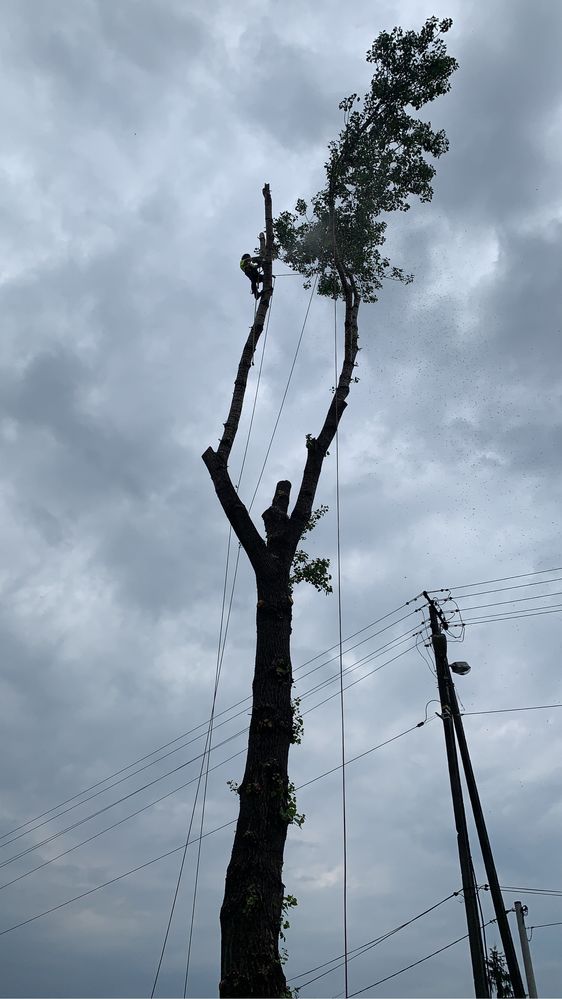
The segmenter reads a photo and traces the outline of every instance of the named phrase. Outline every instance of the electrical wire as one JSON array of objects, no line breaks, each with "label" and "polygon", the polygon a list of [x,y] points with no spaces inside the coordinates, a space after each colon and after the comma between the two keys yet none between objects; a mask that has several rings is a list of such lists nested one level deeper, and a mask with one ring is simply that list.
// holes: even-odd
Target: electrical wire
[{"label": "electrical wire", "polygon": [[428,590],[429,593],[441,593],[460,588],[464,589],[482,585],[487,585],[498,582],[502,582],[520,578],[525,578],[538,575],[555,572],[562,571],[562,566],[541,570],[488,580],[480,581],[473,583],[459,584],[452,587],[433,589]]},{"label": "electrical wire", "polygon": [[516,712],[522,711],[558,708],[562,707],[562,703],[555,703],[553,704],[516,707],[500,709],[494,709],[475,711],[461,711],[462,715],[481,715]]},{"label": "electrical wire", "polygon": [[[185,783],[150,802],[104,829],[99,831],[86,839],[55,856],[45,861],[28,871],[21,874],[12,880],[0,886],[0,890],[13,884],[16,882],[45,867],[81,846],[86,844],[104,833],[113,829],[122,824],[130,818],[132,818],[151,807],[197,781],[197,775]],[[246,750],[242,749],[216,764],[210,770],[215,770],[243,754]],[[335,691],[321,702],[304,711],[303,716],[307,715],[312,711],[321,706],[338,695],[339,691]],[[214,748],[218,748],[237,737],[246,733],[248,729],[241,730],[219,744]],[[110,805],[84,818],[83,822],[95,817],[114,806]],[[80,823],[76,823],[51,837],[49,842],[68,831],[76,827]],[[412,649],[414,647],[405,650],[397,656],[382,665],[386,665]],[[45,844],[41,843],[29,849],[28,853],[34,849]],[[364,678],[360,678],[347,686],[353,686]],[[117,804],[131,796],[131,794],[112,804]],[[18,857],[14,857],[5,862],[4,867],[13,859],[19,859],[20,854]],[[368,676],[382,667],[380,665],[378,668],[365,676]],[[195,758],[195,760],[204,758],[202,753],[200,756]],[[423,723],[419,723],[416,727],[420,727]],[[361,757],[355,757],[354,760]],[[155,781],[150,783],[157,783]],[[143,790],[144,788],[138,789]]]},{"label": "electrical wire", "polygon": [[[146,754],[134,760],[103,778],[62,801],[27,820],[23,823],[6,831],[0,835],[0,840],[5,839],[51,813],[104,784],[140,763],[141,763],[189,735],[208,725],[208,718],[169,741]],[[371,622],[367,625],[347,637],[344,641],[348,641],[384,620],[394,615],[406,607],[411,603],[421,598],[421,594],[415,597]],[[535,575],[539,573],[531,573],[520,576],[504,577],[500,579],[489,580],[471,584],[466,584],[462,587],[456,588],[466,588],[470,586],[486,585],[487,583],[500,582],[504,579],[508,580],[529,575]],[[337,647],[337,643],[327,649],[301,664],[294,672],[297,672],[308,665]],[[252,698],[246,697],[222,710],[214,717],[220,717],[243,704],[248,703]],[[540,573],[551,572],[562,571],[562,567],[546,570],[541,570]],[[442,588],[438,590],[431,590],[428,592],[449,592],[448,589]],[[480,623],[488,623],[484,620],[470,621],[471,624]],[[506,620],[509,618],[497,617],[490,620]],[[159,760],[155,760],[146,765],[150,766],[159,762]],[[421,612],[422,608],[417,608],[410,613]],[[45,821],[50,821],[59,816],[53,816]],[[195,738],[202,738],[204,734],[203,732]],[[25,835],[33,830],[30,829],[21,835]],[[134,774],[129,774],[123,779],[127,779]],[[9,844],[5,843],[0,843],[0,847]],[[84,802],[78,802],[75,807],[77,807]],[[521,616],[534,616],[532,613]],[[179,747],[174,752],[186,747]],[[533,583],[521,585],[538,585]],[[103,788],[101,793],[109,788]]]},{"label": "electrical wire", "polygon": [[[415,922],[433,911],[454,897],[460,895],[457,890],[425,910],[389,931],[349,951],[349,961],[361,956]],[[288,981],[295,981],[324,968],[329,964],[337,963],[334,967],[311,979],[297,986],[298,992],[311,984],[328,975],[342,966],[342,954],[307,971],[291,977]]]},{"label": "electrical wire", "polygon": [[[0,868],[8,865],[13,861],[18,859],[49,843],[77,827],[105,812],[117,805],[159,782],[161,780],[177,772],[192,763],[205,758],[205,753],[201,753],[184,763],[123,796],[115,801],[101,808],[39,842],[2,862]],[[347,689],[355,685],[396,660],[413,649],[413,646],[404,650],[397,655],[386,661],[348,685],[343,689]],[[189,781],[159,798],[133,813],[129,817],[136,815],[151,805],[156,803],[184,788],[197,780],[196,776]],[[215,749],[220,748],[247,732],[248,727],[243,728],[216,745]],[[303,711],[303,715],[307,715],[312,711],[326,703],[338,695],[338,690],[320,702]],[[329,680],[322,683],[313,688],[312,693],[324,687],[327,682],[333,682],[337,679],[338,674],[334,674]],[[354,671],[363,661],[352,666],[345,670],[345,673]],[[226,763],[241,753],[237,753],[221,762]],[[124,820],[118,822],[107,828],[109,829],[113,828]],[[376,657],[371,655],[364,658],[367,660]],[[302,697],[306,697],[309,692],[305,692]],[[40,868],[35,868],[28,874]],[[388,646],[382,646],[383,650]],[[89,842],[89,839],[83,842]],[[45,864],[39,866],[45,866]]]},{"label": "electrical wire", "polygon": [[[36,920],[88,895],[112,884],[163,859],[184,849],[186,844],[182,844],[136,867],[66,901],[12,926],[0,931],[0,936]],[[381,743],[347,760],[346,766],[393,742],[428,723],[419,723]],[[318,775],[299,786],[294,790],[299,791],[338,770],[340,766],[337,766],[324,774]],[[204,833],[202,838],[205,838],[234,824],[238,820],[234,819]],[[197,842],[196,837],[187,844]],[[245,750],[241,750],[237,755],[241,755]]]},{"label": "electrical wire", "polygon": [[532,931],[538,928],[542,928],[554,926],[558,926],[562,925],[562,921],[558,921],[560,922],[554,922],[543,924],[536,924],[532,926],[529,927],[529,930]]},{"label": "electrical wire", "polygon": [[[460,942],[468,938],[469,934],[467,933],[446,945],[394,973],[367,986],[360,990],[351,994],[350,999],[380,985],[417,966],[434,957]],[[487,926],[496,921],[495,919],[491,919],[485,925]]]},{"label": "electrical wire", "polygon": [[[562,576],[549,580],[541,580],[530,583],[513,585],[515,586],[502,587],[489,590],[478,591],[474,593],[459,594],[454,598],[451,596],[444,598],[443,602],[454,600],[456,601],[467,598],[472,598],[476,596],[505,592],[517,589],[539,586],[545,586],[555,582],[562,581]],[[543,594],[544,597],[550,594]]]},{"label": "electrical wire", "polygon": [[533,888],[512,886],[500,886],[503,891],[515,892],[515,893],[519,892],[529,894],[543,895],[557,897],[562,896],[562,890],[554,889]]},{"label": "electrical wire", "polygon": [[514,620],[521,620],[528,618],[539,616],[546,616],[553,613],[559,613],[562,608],[562,605],[557,605],[548,610],[542,608],[532,612],[497,615],[486,616],[481,618],[471,619],[464,619],[465,626],[472,625]]},{"label": "electrical wire", "polygon": [[[130,774],[76,803],[41,822],[0,845],[6,846],[20,838],[100,795],[147,769],[204,737],[204,732],[185,743],[166,753]],[[164,749],[200,728],[208,725],[209,719],[203,722],[155,750],[136,760],[100,781],[56,805],[19,826],[8,831],[3,834],[4,838],[16,832],[24,827],[63,806],[116,776],[152,755]],[[376,637],[415,614],[420,609],[415,609],[390,624],[345,650],[346,654]],[[371,622],[346,638],[344,642],[350,641],[360,634],[396,614],[407,605],[403,604],[394,610]],[[298,673],[308,665],[337,648],[337,644],[321,652],[303,663],[295,669],[294,674]],[[303,674],[294,682],[299,683],[314,672],[337,660],[338,656],[336,655]],[[215,719],[242,705],[249,705],[252,697],[246,697],[215,714]],[[243,707],[240,711],[216,725],[215,728],[223,725],[246,713],[248,707]],[[194,762],[198,756],[187,762]]]},{"label": "electrical wire", "polygon": [[[488,603],[482,605],[468,606],[464,607],[464,612],[471,612],[478,609],[483,609],[512,604],[518,602],[526,602],[539,600],[547,597],[562,596],[562,590],[547,594],[541,594],[529,597],[517,598],[511,598],[507,600]],[[550,605],[546,605],[547,608]]]}]

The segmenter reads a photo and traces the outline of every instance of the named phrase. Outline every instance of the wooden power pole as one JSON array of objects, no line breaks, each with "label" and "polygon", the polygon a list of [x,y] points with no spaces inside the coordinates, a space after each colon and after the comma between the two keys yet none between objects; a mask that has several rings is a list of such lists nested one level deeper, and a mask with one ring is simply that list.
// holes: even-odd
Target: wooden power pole
[{"label": "wooden power pole", "polygon": [[455,739],[453,719],[449,693],[449,672],[446,636],[442,633],[436,606],[430,597],[424,592],[429,605],[433,647],[434,651],[448,766],[460,864],[475,992],[476,999],[489,999],[489,987],[478,910],[476,887],[473,874],[470,848]]}]

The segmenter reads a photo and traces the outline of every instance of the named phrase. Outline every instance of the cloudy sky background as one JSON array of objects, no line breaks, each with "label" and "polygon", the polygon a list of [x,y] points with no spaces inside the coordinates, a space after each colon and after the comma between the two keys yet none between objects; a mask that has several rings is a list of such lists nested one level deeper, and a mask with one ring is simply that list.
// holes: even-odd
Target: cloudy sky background
[{"label": "cloudy sky background", "polygon": [[[562,409],[560,275],[562,216],[562,8],[554,2],[421,2],[260,2],[202,4],[177,0],[3,0],[0,42],[2,56],[0,436],[1,462],[2,831],[6,833],[201,724],[209,714],[216,663],[228,530],[200,456],[219,436],[253,305],[237,263],[263,226],[261,186],[270,182],[276,213],[321,185],[326,144],[341,126],[338,100],[369,85],[365,51],[382,28],[419,27],[431,13],[455,18],[447,45],[460,64],[450,94],[430,107],[431,121],[450,135],[451,152],[438,163],[434,200],[390,222],[388,246],[396,263],[417,274],[409,288],[389,283],[377,304],[360,309],[360,374],[340,434],[343,637],[397,611],[346,644],[345,667],[374,654],[349,677],[349,683],[404,652],[346,694],[348,758],[416,726],[436,691],[434,677],[413,644],[423,616],[408,601],[425,588],[451,587],[466,620],[510,612],[516,618],[467,626],[464,644],[449,650],[474,668],[457,686],[467,712],[561,702],[559,613],[522,618],[523,611],[561,605],[562,567],[560,446]],[[441,731],[433,703],[426,709],[432,723],[348,766],[349,945],[354,948],[408,920],[461,887]],[[2,860],[36,847],[4,869],[0,930],[13,926],[183,844],[193,804],[194,783],[54,862],[44,863],[198,775],[203,726],[162,752],[179,751],[110,789],[4,846]],[[3,996],[146,996],[152,988],[181,859],[177,852],[123,880],[0,937]],[[466,717],[466,726],[502,885],[562,889],[560,850],[562,711],[554,710]],[[306,824],[289,834],[284,883],[300,900],[288,933],[289,977],[342,954],[341,778],[338,771],[298,793]],[[279,477],[299,481],[305,436],[318,430],[334,384],[331,304],[313,302],[287,399],[253,508],[259,522]],[[241,494],[251,500],[280,406],[309,299],[297,277],[278,279]],[[215,996],[219,974],[218,915],[233,831],[231,825],[203,840],[188,994]],[[361,990],[465,934],[463,902],[454,898],[349,965],[350,992]],[[240,558],[218,694],[218,712],[247,697],[251,686],[255,598],[251,573]],[[390,996],[467,996],[472,990],[468,946],[463,942],[369,993]],[[298,785],[339,765],[338,700],[334,698],[305,716],[305,739],[292,753],[291,774]],[[294,664],[297,668],[338,642],[336,601],[300,586],[295,595]],[[190,849],[156,995],[182,995],[196,853]],[[209,773],[205,832],[234,819],[237,804],[225,781],[241,777],[242,755]],[[560,929],[534,930],[532,943],[539,992],[561,994]],[[317,498],[330,507],[309,548],[335,558],[335,461],[331,454]],[[247,704],[220,716],[212,765],[244,749]],[[519,896],[529,907],[528,925],[562,920],[562,897],[506,893],[507,907]],[[296,686],[301,695],[337,672],[332,650],[299,672],[321,667]],[[304,997],[342,994],[342,968],[301,991]],[[238,475],[259,366],[256,362],[231,471]],[[47,843],[41,842],[151,781],[155,784]],[[306,711],[337,690],[334,683],[302,700]],[[541,585],[468,598],[464,594],[539,581]],[[543,574],[471,588],[467,584],[538,572]],[[487,881],[473,840],[478,883]],[[227,596],[237,555],[231,547]],[[484,918],[494,915],[484,893]]]}]

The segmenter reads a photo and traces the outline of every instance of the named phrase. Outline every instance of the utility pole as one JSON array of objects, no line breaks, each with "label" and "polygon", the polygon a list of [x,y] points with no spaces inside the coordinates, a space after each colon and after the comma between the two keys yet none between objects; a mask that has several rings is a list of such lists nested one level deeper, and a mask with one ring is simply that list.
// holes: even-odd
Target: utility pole
[{"label": "utility pole", "polygon": [[528,987],[528,991],[530,999],[537,999],[537,989],[534,974],[529,945],[524,918],[528,908],[519,901],[515,901],[514,905],[519,933],[524,964]]},{"label": "utility pole", "polygon": [[435,604],[424,590],[429,607],[433,645],[441,706],[441,715],[443,723],[454,815],[457,834],[457,840],[468,931],[475,992],[477,999],[489,999],[489,988],[478,912],[476,888],[473,875],[469,841],[455,740],[452,712],[449,694],[450,678],[447,656],[447,644],[445,635],[441,631],[438,612]]},{"label": "utility pole", "polygon": [[500,935],[514,994],[517,999],[525,999],[526,995],[497,874],[479,795],[468,749],[466,738],[457,700],[455,686],[447,668],[448,677],[447,681],[454,724],[476,826]]}]

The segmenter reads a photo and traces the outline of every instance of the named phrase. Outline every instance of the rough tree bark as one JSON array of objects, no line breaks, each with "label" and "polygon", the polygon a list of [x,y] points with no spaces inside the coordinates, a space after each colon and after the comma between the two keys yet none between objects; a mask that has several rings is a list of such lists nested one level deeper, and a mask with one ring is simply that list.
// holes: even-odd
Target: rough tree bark
[{"label": "rough tree bark", "polygon": [[353,278],[334,254],[345,302],[344,353],[338,382],[318,437],[307,440],[307,457],[294,509],[289,513],[291,482],[279,481],[270,506],[263,514],[265,538],[259,533],[230,479],[228,461],[239,425],[250,366],[263,329],[272,294],[273,224],[269,184],[262,189],[265,207],[264,288],[253,326],[241,354],[230,410],[218,448],[208,448],[202,456],[214,484],[219,501],[254,569],[257,589],[257,636],[252,710],[245,770],[239,792],[240,808],[221,912],[221,997],[277,997],[289,995],[279,951],[284,885],[282,879],[283,858],[288,826],[294,818],[294,801],[288,775],[288,754],[293,737],[292,674],[290,650],[292,602],[289,578],[295,551],[311,515],[322,466],[345,408],[358,349],[357,317],[360,300]]}]

